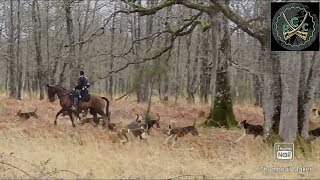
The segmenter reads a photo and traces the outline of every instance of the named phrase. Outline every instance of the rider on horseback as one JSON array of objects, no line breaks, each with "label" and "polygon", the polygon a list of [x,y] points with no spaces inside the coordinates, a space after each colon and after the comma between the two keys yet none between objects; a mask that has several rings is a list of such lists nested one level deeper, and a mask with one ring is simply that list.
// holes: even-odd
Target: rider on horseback
[{"label": "rider on horseback", "polygon": [[88,79],[85,75],[84,77],[84,71],[80,71],[80,75],[78,79],[78,83],[77,83],[75,88],[74,89],[75,93],[74,98],[73,110],[77,110],[79,112],[78,108],[81,97],[80,91],[87,90],[85,89],[89,88],[90,84],[88,81]]}]

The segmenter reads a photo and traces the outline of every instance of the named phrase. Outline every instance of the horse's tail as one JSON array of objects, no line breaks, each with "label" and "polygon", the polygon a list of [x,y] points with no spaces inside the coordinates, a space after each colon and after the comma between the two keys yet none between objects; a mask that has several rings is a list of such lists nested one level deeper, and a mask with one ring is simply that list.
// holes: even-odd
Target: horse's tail
[{"label": "horse's tail", "polygon": [[106,97],[100,97],[105,100],[107,104],[106,107],[106,113],[109,117],[111,115],[110,102]]}]

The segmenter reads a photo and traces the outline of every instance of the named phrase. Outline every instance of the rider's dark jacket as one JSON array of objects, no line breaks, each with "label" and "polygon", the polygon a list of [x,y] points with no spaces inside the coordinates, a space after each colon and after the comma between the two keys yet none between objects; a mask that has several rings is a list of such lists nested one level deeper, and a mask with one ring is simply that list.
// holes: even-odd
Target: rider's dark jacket
[{"label": "rider's dark jacket", "polygon": [[89,86],[88,79],[86,76],[81,75],[78,79],[78,82],[75,88],[77,90],[82,90],[83,88],[87,88],[88,84]]}]

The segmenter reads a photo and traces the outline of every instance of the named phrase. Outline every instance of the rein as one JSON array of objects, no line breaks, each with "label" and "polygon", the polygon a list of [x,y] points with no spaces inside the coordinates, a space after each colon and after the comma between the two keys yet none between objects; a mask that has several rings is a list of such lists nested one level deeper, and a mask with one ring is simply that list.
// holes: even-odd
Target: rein
[{"label": "rein", "polygon": [[73,92],[69,90],[70,91],[66,93],[61,95],[61,96],[65,96],[70,94],[71,93]]},{"label": "rein", "polygon": [[59,98],[59,100],[61,96],[62,97],[68,95],[74,91],[70,90],[66,90],[67,92],[60,95],[60,97],[59,97],[57,91],[56,93]]}]

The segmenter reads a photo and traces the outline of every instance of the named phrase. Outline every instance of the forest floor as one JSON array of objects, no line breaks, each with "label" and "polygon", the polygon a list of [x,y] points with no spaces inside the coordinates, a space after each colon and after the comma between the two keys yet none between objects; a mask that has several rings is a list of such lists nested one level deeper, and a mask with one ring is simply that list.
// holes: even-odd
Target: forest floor
[{"label": "forest floor", "polygon": [[[159,113],[161,117],[160,122],[161,128],[166,129],[170,123],[178,127],[192,124],[194,119],[197,118],[197,126],[200,132],[200,137],[187,136],[178,140],[176,147],[172,148],[164,143],[167,136],[159,130],[152,130],[147,142],[142,142],[137,139],[123,146],[119,142],[113,143],[114,135],[103,129],[99,126],[95,128],[88,124],[76,124],[76,128],[72,128],[70,120],[66,117],[59,116],[57,127],[53,125],[54,117],[60,106],[58,102],[51,103],[46,100],[26,100],[22,101],[14,100],[4,97],[0,97],[0,178],[9,178],[109,178],[176,179],[198,179],[217,178],[254,179],[313,178],[320,178],[320,139],[313,141],[314,149],[308,157],[304,157],[297,151],[295,155],[295,160],[291,162],[274,162],[273,148],[263,143],[261,136],[253,140],[253,136],[246,136],[237,143],[233,142],[242,135],[243,130],[239,129],[228,130],[221,128],[202,128],[198,125],[205,120],[209,112],[209,105],[187,105],[183,103],[176,105],[170,102],[166,104],[156,102],[152,104],[152,113]],[[116,122],[122,119],[134,121],[136,113],[143,114],[147,108],[147,104],[139,104],[128,100],[122,99],[116,102],[112,102],[112,114],[111,121]],[[263,117],[261,108],[246,105],[235,105],[234,109],[237,121],[247,119],[256,124],[262,124]],[[311,172],[265,172],[261,170],[265,167],[284,167],[295,166],[312,167]],[[23,121],[14,115],[21,107],[23,111],[33,111],[37,106],[39,119],[31,118]],[[316,123],[312,122],[311,126],[316,128]]]}]

